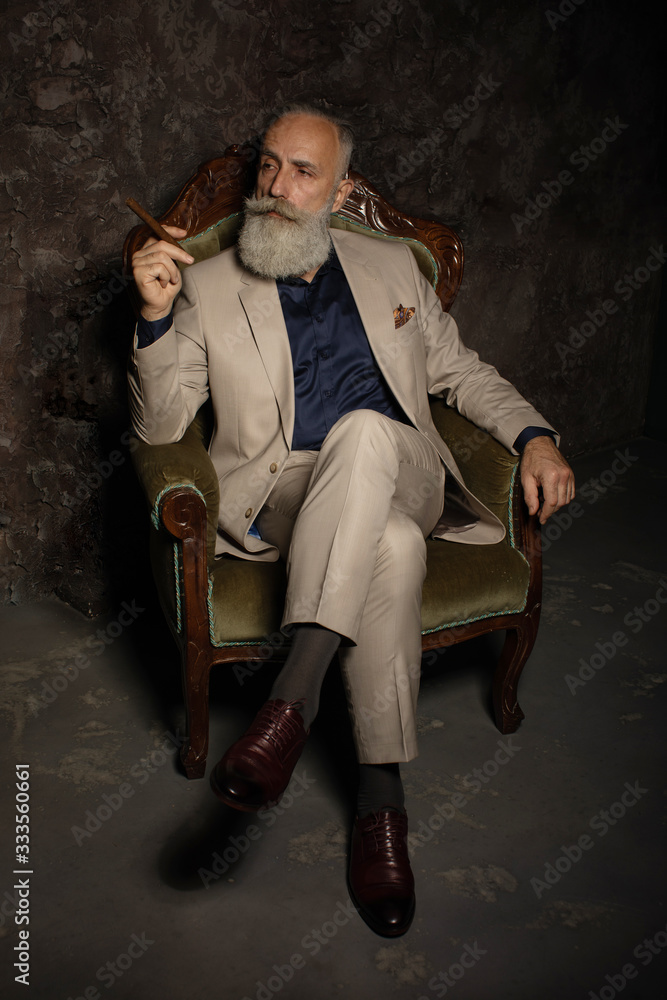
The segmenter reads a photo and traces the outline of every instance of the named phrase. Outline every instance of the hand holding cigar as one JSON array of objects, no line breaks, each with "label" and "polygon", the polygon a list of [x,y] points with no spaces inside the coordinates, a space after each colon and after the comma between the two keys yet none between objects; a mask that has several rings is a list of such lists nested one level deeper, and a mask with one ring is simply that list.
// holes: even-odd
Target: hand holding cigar
[{"label": "hand holding cigar", "polygon": [[186,230],[172,226],[165,228],[133,199],[128,197],[126,204],[151,228],[158,240],[167,245],[167,249],[155,249],[158,245],[154,240],[150,240],[132,256],[132,265],[137,291],[141,299],[141,312],[145,319],[154,321],[169,315],[175,298],[181,288],[181,276],[176,261],[188,264],[194,263],[194,258],[181,247],[176,238],[187,234]]}]

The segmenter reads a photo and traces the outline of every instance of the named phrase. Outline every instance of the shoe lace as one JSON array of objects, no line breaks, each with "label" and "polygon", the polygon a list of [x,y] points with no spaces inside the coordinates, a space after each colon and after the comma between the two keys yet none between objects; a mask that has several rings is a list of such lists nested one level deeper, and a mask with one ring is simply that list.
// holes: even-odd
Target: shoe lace
[{"label": "shoe lace", "polygon": [[407,819],[405,815],[393,810],[384,810],[380,813],[376,814],[377,818],[373,824],[368,826],[364,832],[367,836],[372,837],[372,851],[383,851],[388,861],[397,860],[405,856],[407,849],[406,837],[407,833]]},{"label": "shoe lace", "polygon": [[[295,740],[302,735],[302,724],[300,718],[293,713],[286,711],[284,707],[279,707],[275,705],[268,705],[259,724],[258,729],[264,738],[271,741],[280,753],[293,746]],[[292,708],[298,711],[304,706],[304,700],[289,702],[287,708]]]}]

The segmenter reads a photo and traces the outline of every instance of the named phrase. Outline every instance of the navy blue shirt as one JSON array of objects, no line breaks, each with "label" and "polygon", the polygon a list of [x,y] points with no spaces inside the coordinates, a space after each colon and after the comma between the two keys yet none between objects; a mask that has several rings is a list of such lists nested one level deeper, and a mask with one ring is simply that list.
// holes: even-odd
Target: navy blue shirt
[{"label": "navy blue shirt", "polygon": [[295,416],[292,450],[318,450],[334,424],[345,414],[356,409],[373,409],[403,423],[410,423],[393,395],[375,361],[355,301],[339,260],[332,246],[329,258],[319,269],[310,283],[299,277],[276,281],[290,344],[294,374]]}]

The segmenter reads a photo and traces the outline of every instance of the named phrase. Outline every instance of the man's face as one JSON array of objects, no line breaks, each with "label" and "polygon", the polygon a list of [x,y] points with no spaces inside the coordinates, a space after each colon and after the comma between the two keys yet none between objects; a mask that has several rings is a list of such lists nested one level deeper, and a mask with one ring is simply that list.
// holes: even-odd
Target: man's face
[{"label": "man's face", "polygon": [[354,184],[348,180],[339,180],[339,144],[335,128],[328,121],[305,115],[293,115],[278,121],[267,131],[260,160],[254,196],[245,201],[245,221],[239,234],[238,249],[243,265],[254,273],[267,278],[305,277],[309,280],[330,253],[329,214],[342,205]]},{"label": "man's face", "polygon": [[332,211],[336,211],[344,202],[352,186],[350,181],[336,182],[338,176],[339,144],[335,127],[325,120],[304,115],[293,115],[276,121],[266,133],[260,158],[255,193],[258,198],[268,195],[288,202],[296,208],[313,213],[322,208],[329,200],[334,188],[335,194]]}]

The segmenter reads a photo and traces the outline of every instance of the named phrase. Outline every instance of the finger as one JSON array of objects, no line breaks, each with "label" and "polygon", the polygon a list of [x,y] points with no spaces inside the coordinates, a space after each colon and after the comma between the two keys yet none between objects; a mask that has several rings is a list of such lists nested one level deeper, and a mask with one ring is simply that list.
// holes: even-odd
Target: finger
[{"label": "finger", "polygon": [[570,470],[564,470],[560,477],[558,485],[558,509],[567,505],[574,499],[574,478]]},{"label": "finger", "polygon": [[522,478],[522,483],[524,494],[524,499],[530,515],[536,514],[539,506],[538,482],[532,474],[526,473]]},{"label": "finger", "polygon": [[163,229],[175,238],[180,239],[184,238],[187,234],[187,229],[170,225],[163,225]]},{"label": "finger", "polygon": [[[183,239],[187,234],[187,230],[183,228],[169,225],[166,225],[161,228],[175,239]],[[154,244],[160,240],[160,236],[151,233],[142,246],[145,247]]]},{"label": "finger", "polygon": [[163,288],[170,284],[175,285],[180,282],[180,272],[174,261],[169,258],[150,260],[135,269],[135,279],[139,288],[146,288],[156,281],[160,283]]},{"label": "finger", "polygon": [[[176,261],[181,261],[186,264],[192,261],[189,255],[181,256],[183,252],[164,244],[157,243],[151,252],[145,254],[134,262],[135,277],[139,282],[145,274],[157,275],[156,268],[166,268],[174,284],[181,274]],[[157,249],[165,246],[169,249]]]},{"label": "finger", "polygon": [[539,519],[541,524],[544,524],[553,513],[563,504],[559,502],[558,485],[553,483],[543,484],[543,501]]},{"label": "finger", "polygon": [[132,259],[133,265],[137,262],[142,262],[153,257],[154,254],[166,255],[173,260],[179,260],[186,264],[192,264],[195,260],[187,251],[179,247],[175,247],[168,243],[151,238],[141,249],[135,252]]}]

